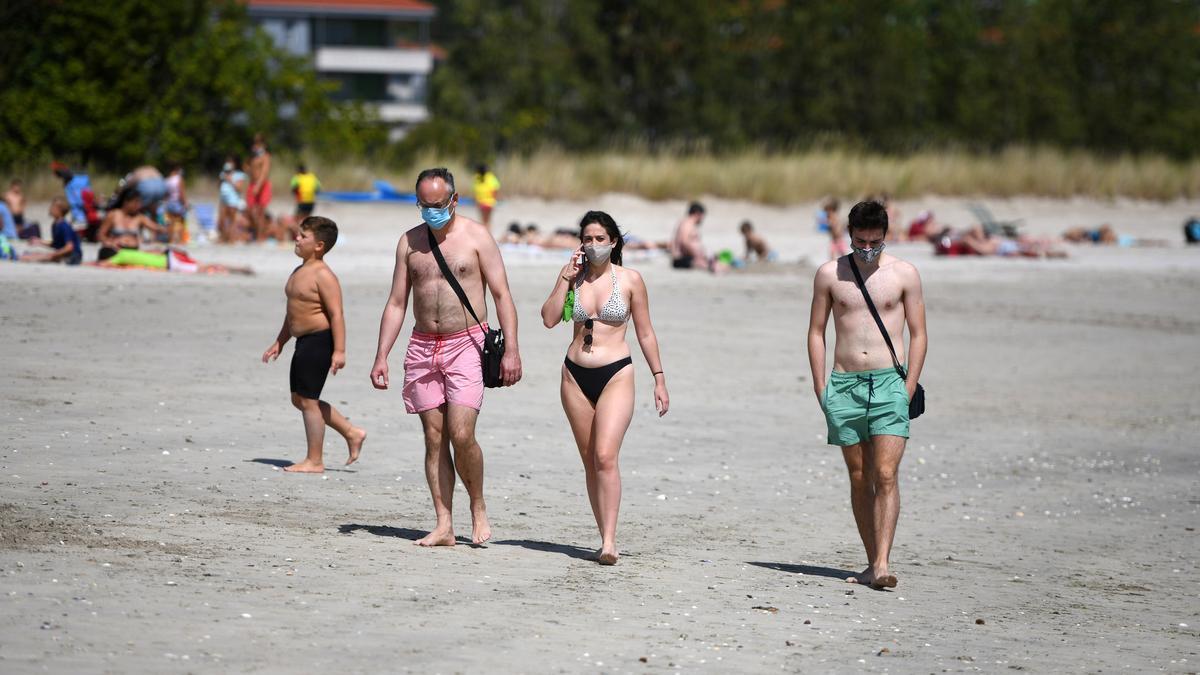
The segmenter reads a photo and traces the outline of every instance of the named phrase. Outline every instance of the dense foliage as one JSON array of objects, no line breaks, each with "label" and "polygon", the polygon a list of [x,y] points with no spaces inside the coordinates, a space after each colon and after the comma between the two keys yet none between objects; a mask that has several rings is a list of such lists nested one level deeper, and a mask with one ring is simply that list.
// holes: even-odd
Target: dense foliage
[{"label": "dense foliage", "polygon": [[890,152],[949,145],[986,150],[1017,144],[1195,157],[1200,137],[1200,4],[1193,0],[859,0],[712,0],[700,3],[647,0],[441,0],[436,38],[449,54],[433,82],[433,120],[411,140],[475,155],[526,150],[548,143],[572,149],[595,149],[632,141],[651,146],[729,148],[760,145],[770,149],[832,144]]},{"label": "dense foliage", "polygon": [[277,50],[266,35],[251,28],[242,3],[212,0],[122,0],[79,2],[67,0],[25,0],[0,3],[0,166],[52,156],[119,172],[146,162],[216,163],[227,153],[245,150],[253,133],[262,130],[277,144],[343,154],[360,153],[380,140],[382,131],[357,108],[332,103],[310,64]]}]

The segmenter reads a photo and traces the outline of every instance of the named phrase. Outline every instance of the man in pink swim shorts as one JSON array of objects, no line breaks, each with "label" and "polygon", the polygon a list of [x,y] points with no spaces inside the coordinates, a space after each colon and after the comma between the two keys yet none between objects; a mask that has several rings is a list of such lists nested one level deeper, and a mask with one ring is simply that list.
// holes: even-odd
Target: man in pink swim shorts
[{"label": "man in pink swim shorts", "polygon": [[404,361],[405,376],[403,390],[403,398],[407,412],[419,414],[450,404],[471,408],[478,412],[481,408],[484,392],[481,357],[481,346],[487,331],[485,323],[483,327],[477,325],[451,334],[433,334],[414,329]]},{"label": "man in pink swim shorts", "polygon": [[[474,432],[484,393],[481,353],[487,328],[485,290],[490,289],[507,347],[500,366],[504,386],[515,384],[522,376],[517,336],[517,317],[500,251],[490,232],[481,224],[456,213],[458,198],[452,174],[444,168],[423,170],[417,179],[416,192],[423,222],[405,233],[398,243],[391,291],[382,315],[377,353],[371,373],[372,386],[387,390],[389,383],[387,359],[402,327],[411,291],[415,327],[405,356],[403,398],[407,412],[420,415],[425,439],[425,470],[437,518],[433,531],[415,543],[422,546],[452,546],[456,542],[451,520],[456,468],[467,490],[473,523],[472,542],[479,545],[491,537],[483,495],[483,457]],[[475,323],[444,276],[431,250],[430,237],[435,237],[443,256],[484,324]]]}]

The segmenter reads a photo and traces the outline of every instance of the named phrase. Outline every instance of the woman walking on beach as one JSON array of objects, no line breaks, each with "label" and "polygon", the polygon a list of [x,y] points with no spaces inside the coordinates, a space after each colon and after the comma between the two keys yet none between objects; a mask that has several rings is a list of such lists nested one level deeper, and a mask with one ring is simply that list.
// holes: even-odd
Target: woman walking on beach
[{"label": "woman walking on beach", "polygon": [[602,540],[597,562],[611,566],[619,560],[615,536],[621,493],[618,454],[634,412],[634,375],[629,347],[625,340],[628,321],[632,317],[637,339],[655,380],[654,399],[660,417],[668,411],[669,399],[655,334],[650,321],[647,292],[640,273],[621,267],[623,239],[613,218],[601,211],[589,211],[580,222],[581,245],[561,271],[541,313],[547,329],[569,319],[573,324],[573,335],[562,370],[561,399],[584,465],[589,500]]}]

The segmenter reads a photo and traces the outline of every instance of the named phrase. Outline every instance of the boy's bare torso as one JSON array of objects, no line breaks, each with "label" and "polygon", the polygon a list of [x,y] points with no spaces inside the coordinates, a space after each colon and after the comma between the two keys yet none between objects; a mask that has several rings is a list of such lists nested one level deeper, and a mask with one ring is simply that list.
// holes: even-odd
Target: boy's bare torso
[{"label": "boy's bare torso", "polygon": [[[835,326],[834,371],[849,372],[871,370],[890,367],[894,364],[886,343],[868,308],[861,291],[857,285],[846,256],[826,264],[822,269],[822,274],[837,275],[830,280],[831,308]],[[903,296],[907,273],[911,268],[911,264],[886,255],[877,269],[869,273],[860,265],[866,287],[888,331],[901,363],[905,363],[905,347],[902,339],[905,322]]]},{"label": "boy's bare torso", "polygon": [[284,286],[287,299],[287,315],[288,329],[293,338],[324,330],[330,329],[330,322],[321,301],[318,285],[318,273],[329,268],[323,261],[310,261],[295,269]]},{"label": "boy's bare torso", "polygon": [[749,233],[744,235],[746,247],[748,251],[752,252],[761,259],[765,259],[769,255],[769,251],[765,241],[762,237],[754,233]]},{"label": "boy's bare torso", "polygon": [[[413,316],[416,330],[433,334],[445,334],[457,332],[474,326],[475,322],[443,275],[430,247],[427,228],[423,225],[409,231],[406,235],[409,241],[406,264],[412,291]],[[475,312],[481,322],[487,322],[485,287],[480,262],[478,236],[491,236],[481,224],[459,217],[460,221],[439,245],[447,264],[466,293]]]}]

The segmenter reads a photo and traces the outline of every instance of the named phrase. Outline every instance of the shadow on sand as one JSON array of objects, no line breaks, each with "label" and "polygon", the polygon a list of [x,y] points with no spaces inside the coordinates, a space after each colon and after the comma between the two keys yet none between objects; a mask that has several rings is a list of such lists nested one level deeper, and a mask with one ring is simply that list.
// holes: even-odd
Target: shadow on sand
[{"label": "shadow on sand", "polygon": [[[264,464],[281,468],[285,468],[297,463],[291,460],[271,458],[254,458],[252,459],[243,460],[243,462]],[[355,473],[355,470],[325,466],[325,472],[340,472]]]},{"label": "shadow on sand", "polygon": [[837,579],[842,581],[859,573],[855,571],[811,565],[768,562],[747,562],[747,564],[788,573],[797,574],[797,573],[812,576],[820,576]]},{"label": "shadow on sand", "polygon": [[559,553],[575,559],[590,560],[595,560],[597,552],[595,550],[572,545],[562,544],[532,540],[504,540],[502,541],[491,541],[489,544],[509,546],[517,546],[537,551]]},{"label": "shadow on sand", "polygon": [[283,468],[292,465],[294,462],[290,460],[269,458],[255,458],[242,461],[246,462],[257,463]]},{"label": "shadow on sand", "polygon": [[[407,528],[378,525],[350,524],[344,524],[337,527],[340,534],[351,534],[361,530],[376,536],[399,538],[412,541],[416,541],[426,536],[430,532]],[[455,541],[460,544],[473,545],[468,537],[456,536]]]},{"label": "shadow on sand", "polygon": [[[578,546],[531,540],[492,540],[480,545],[473,544],[466,536],[456,536],[456,543],[481,548],[492,545],[505,546],[516,546],[537,551],[562,554],[575,559],[595,560],[596,551]],[[428,531],[417,530],[408,528],[378,525],[352,524],[343,524],[338,527],[339,534],[352,534],[360,530],[376,536],[398,538],[415,541],[427,535]]]}]

